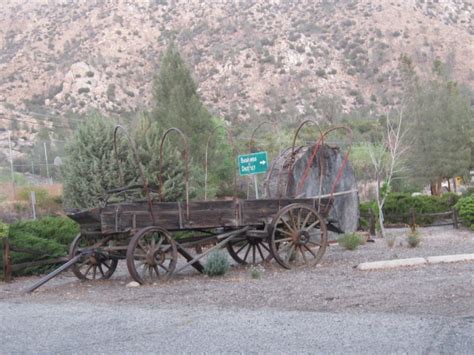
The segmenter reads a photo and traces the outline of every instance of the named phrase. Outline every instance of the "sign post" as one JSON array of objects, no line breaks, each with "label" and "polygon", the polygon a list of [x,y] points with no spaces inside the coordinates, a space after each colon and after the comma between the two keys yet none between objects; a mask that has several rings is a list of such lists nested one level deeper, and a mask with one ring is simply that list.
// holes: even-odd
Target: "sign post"
[{"label": "sign post", "polygon": [[237,159],[238,159],[239,172],[240,176],[254,175],[254,181],[255,187],[256,199],[259,199],[258,191],[257,176],[255,175],[265,173],[268,169],[268,155],[266,151],[243,155],[239,155]]}]

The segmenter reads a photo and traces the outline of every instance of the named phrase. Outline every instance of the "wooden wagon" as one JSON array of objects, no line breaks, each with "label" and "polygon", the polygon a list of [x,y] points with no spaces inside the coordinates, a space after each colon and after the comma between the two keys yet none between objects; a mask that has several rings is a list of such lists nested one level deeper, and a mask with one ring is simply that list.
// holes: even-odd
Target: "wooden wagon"
[{"label": "wooden wagon", "polygon": [[[226,248],[230,256],[239,264],[255,264],[273,261],[287,269],[303,265],[315,265],[322,258],[328,243],[327,229],[338,230],[327,218],[334,196],[355,191],[342,192],[313,198],[284,198],[255,200],[234,198],[230,200],[214,201],[189,201],[187,177],[186,172],[186,202],[161,202],[161,190],[153,198],[151,189],[144,176],[133,142],[127,137],[135,154],[140,173],[144,182],[143,186],[133,186],[110,191],[106,201],[110,195],[127,193],[140,187],[148,198],[138,201],[111,203],[105,202],[102,207],[71,213],[67,215],[80,224],[81,232],[71,244],[70,251],[72,270],[79,279],[106,279],[112,276],[120,259],[125,259],[131,277],[141,284],[166,278],[190,265],[202,273],[204,268],[199,261],[215,249]],[[177,129],[173,128],[165,132],[161,144],[160,154],[162,162],[163,143],[168,133],[175,132],[180,134],[186,147],[186,137]],[[184,257],[185,261],[178,262],[178,256]],[[185,151],[185,161],[187,170],[187,152]],[[115,141],[117,136],[118,126],[115,131]],[[120,161],[117,168],[121,172]],[[160,187],[162,185],[160,170]]]}]

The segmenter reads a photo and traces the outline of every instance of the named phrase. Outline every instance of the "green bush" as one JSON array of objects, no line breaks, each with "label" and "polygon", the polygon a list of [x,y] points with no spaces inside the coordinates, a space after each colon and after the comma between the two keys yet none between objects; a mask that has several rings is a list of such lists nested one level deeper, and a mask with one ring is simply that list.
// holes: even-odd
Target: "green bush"
[{"label": "green bush", "polygon": [[[452,209],[456,204],[460,197],[453,193],[447,193],[440,196],[425,196],[427,195],[412,196],[408,193],[390,193],[387,197],[384,206],[384,217],[385,223],[402,223],[411,224],[411,218],[410,214],[412,209],[418,214],[447,212]],[[375,216],[379,215],[374,201],[369,202],[361,203],[360,207],[361,219],[361,228],[368,228],[368,221],[367,216],[371,208]],[[435,217],[425,216],[416,216],[416,223],[419,225],[427,225],[434,223]]]},{"label": "green bush", "polygon": [[[26,249],[34,253],[11,252],[12,262],[14,264],[35,261],[48,258],[53,258],[67,255],[69,245],[79,230],[78,224],[68,218],[62,217],[47,217],[41,219],[14,223],[9,226],[8,235],[11,246],[21,249]],[[26,269],[17,274],[25,275],[30,274],[39,273],[45,270],[45,267],[39,267]],[[0,264],[4,254],[0,253]]]},{"label": "green bush", "polygon": [[455,207],[458,209],[460,218],[462,223],[467,226],[473,230],[474,230],[474,194],[469,195],[469,196],[461,198],[457,203]]},{"label": "green bush", "polygon": [[408,234],[407,238],[408,246],[412,248],[418,247],[421,241],[421,238],[418,232],[416,231],[412,231]]},{"label": "green bush", "polygon": [[337,240],[339,244],[343,247],[348,250],[354,250],[360,245],[364,243],[361,236],[353,233],[351,234],[345,234],[338,238]]},{"label": "green bush", "polygon": [[228,271],[230,266],[226,254],[220,251],[214,251],[209,256],[204,267],[204,273],[210,276],[217,276],[224,275]]}]

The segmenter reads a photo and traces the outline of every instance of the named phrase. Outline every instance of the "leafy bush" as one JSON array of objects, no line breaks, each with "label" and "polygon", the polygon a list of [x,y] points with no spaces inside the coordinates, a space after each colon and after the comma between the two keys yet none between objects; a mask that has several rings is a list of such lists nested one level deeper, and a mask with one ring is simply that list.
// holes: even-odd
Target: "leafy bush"
[{"label": "leafy bush", "polygon": [[421,242],[421,238],[418,232],[416,231],[412,231],[408,234],[407,238],[408,246],[412,248],[413,248],[417,247],[420,243]]},{"label": "leafy bush", "polygon": [[205,264],[204,269],[204,273],[210,276],[217,276],[224,275],[228,271],[230,266],[226,254],[220,251],[213,251],[210,255]]},{"label": "leafy bush", "polygon": [[337,240],[339,244],[343,247],[348,250],[354,250],[360,245],[364,243],[361,236],[354,233],[350,234],[345,234],[338,238]]},{"label": "leafy bush", "polygon": [[0,239],[8,236],[9,226],[7,224],[0,222]]},{"label": "leafy bush", "polygon": [[[68,248],[73,239],[79,232],[79,228],[77,224],[68,218],[62,217],[47,217],[39,220],[19,222],[14,223],[9,226],[8,237],[12,246],[21,249],[26,249],[33,252],[33,254],[29,253],[11,252],[12,263],[15,264],[34,261],[46,258],[53,258],[67,255]],[[46,267],[39,267],[23,270],[20,274],[25,275],[44,271]],[[0,264],[4,255],[0,252]]]},{"label": "leafy bush", "polygon": [[[429,213],[436,213],[450,211],[454,206],[460,197],[452,193],[443,194],[442,196],[427,196],[423,195],[417,196],[411,196],[411,194],[403,193],[391,193],[387,198],[384,205],[385,222],[390,223],[400,223],[400,222],[409,224],[411,222],[411,218],[409,215],[412,209],[418,214]],[[434,217],[424,216],[419,216],[416,221],[418,225],[430,224],[434,222]],[[391,217],[391,215],[406,215],[406,217],[399,217],[395,216]]]},{"label": "leafy bush", "polygon": [[474,194],[469,195],[469,196],[461,198],[457,203],[455,207],[458,209],[460,218],[462,223],[467,226],[473,230],[474,230]]}]

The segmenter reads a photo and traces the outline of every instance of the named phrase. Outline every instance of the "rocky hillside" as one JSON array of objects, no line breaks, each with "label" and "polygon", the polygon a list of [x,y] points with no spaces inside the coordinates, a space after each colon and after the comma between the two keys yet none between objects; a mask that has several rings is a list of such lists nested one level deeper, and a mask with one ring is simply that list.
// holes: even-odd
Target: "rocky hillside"
[{"label": "rocky hillside", "polygon": [[474,88],[473,56],[474,50],[474,31],[473,6],[471,0],[372,0],[278,1],[250,0],[238,3],[233,1],[162,0],[134,1],[3,0],[0,12],[0,128],[9,129],[14,123],[17,131],[32,131],[39,121],[66,122],[72,113],[81,113],[92,107],[115,115],[150,107],[152,81],[159,68],[160,56],[169,41],[174,40],[192,69],[204,100],[211,111],[230,120],[251,118],[257,113],[267,113],[288,119],[316,111],[330,119],[338,112],[366,106],[378,110],[389,104],[393,93],[400,89],[400,80],[397,68],[401,54],[406,53],[412,58],[421,75],[429,73],[434,58],[447,62],[454,78]]}]

